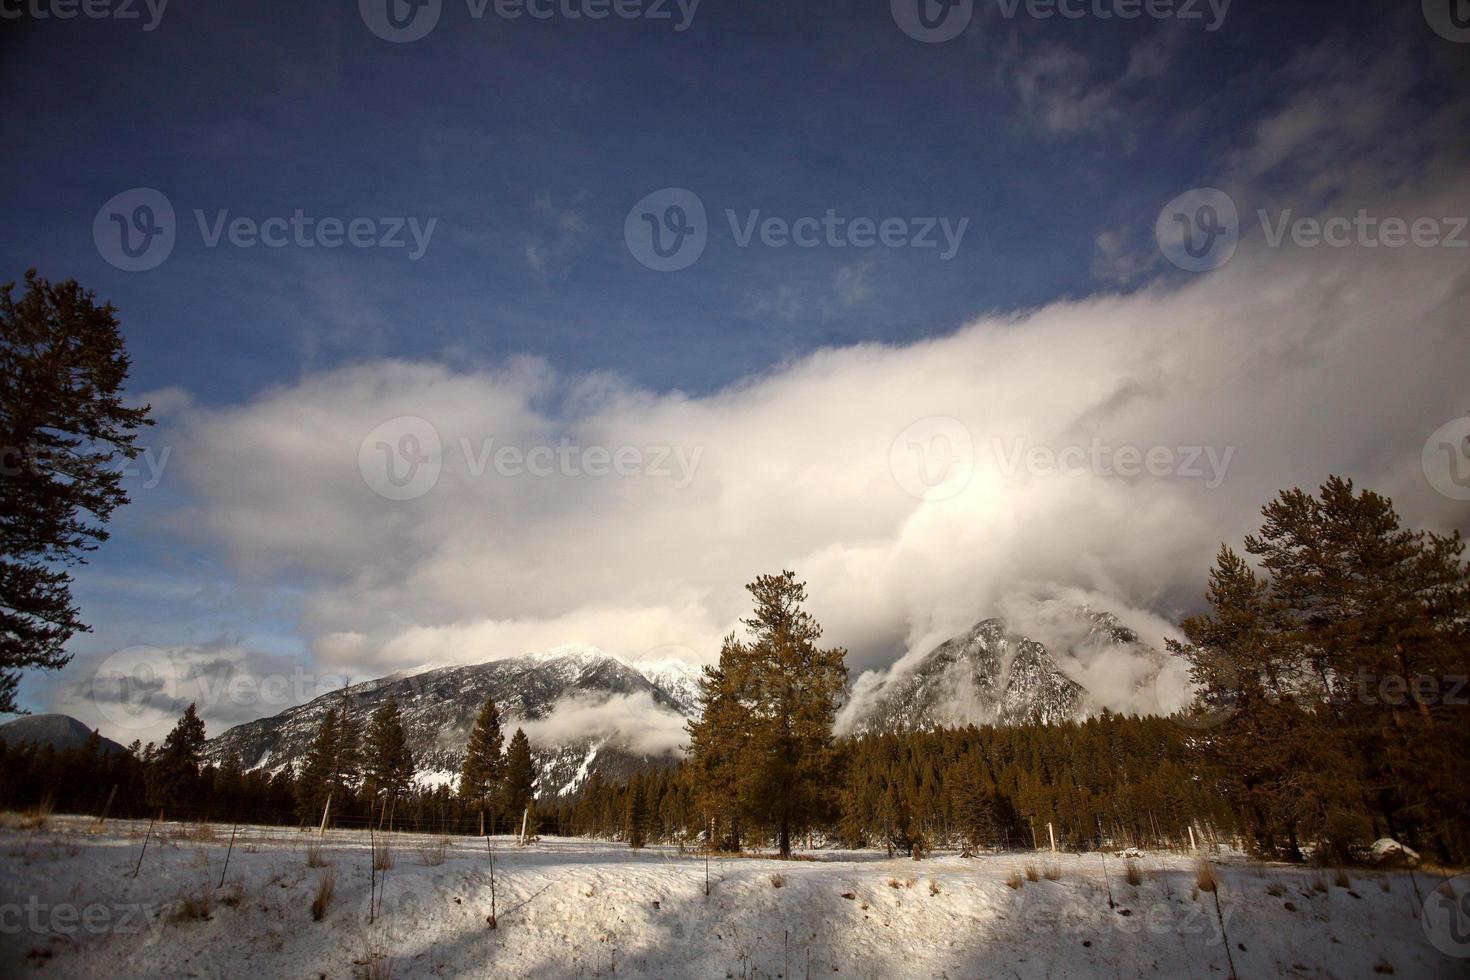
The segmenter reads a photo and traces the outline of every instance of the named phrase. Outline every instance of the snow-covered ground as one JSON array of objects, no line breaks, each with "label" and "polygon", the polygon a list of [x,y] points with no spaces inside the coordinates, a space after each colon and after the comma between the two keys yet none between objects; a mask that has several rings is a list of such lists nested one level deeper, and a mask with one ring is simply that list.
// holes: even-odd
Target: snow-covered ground
[{"label": "snow-covered ground", "polygon": [[[484,841],[454,839],[436,866],[431,838],[392,834],[393,868],[379,877],[381,910],[370,916],[370,854],[365,832],[328,832],[323,850],[329,868],[308,867],[308,844],[316,835],[271,827],[242,830],[219,888],[231,828],[214,826],[201,836],[175,823],[154,834],[135,880],[144,824],[113,821],[103,833],[88,833],[83,819],[54,818],[46,831],[0,830],[0,975],[77,977],[304,977],[395,976],[749,978],[1012,977],[1277,977],[1450,977],[1470,975],[1470,960],[1452,958],[1432,945],[1416,899],[1441,884],[1429,873],[1351,871],[1347,888],[1335,883],[1335,873],[1221,859],[1219,895],[1198,891],[1188,855],[1143,855],[1141,885],[1127,884],[1121,858],[1063,854],[1055,859],[1058,880],[1047,880],[1050,855],[1010,854],[967,859],[944,853],[919,862],[876,853],[821,851],[788,863],[765,858],[716,858],[709,863],[709,897],[703,858],[656,846],[637,853],[617,844],[551,838],[520,848],[510,838],[494,838],[497,929],[489,929],[491,864]],[[321,877],[335,875],[335,893],[320,922],[310,908]],[[1041,875],[1012,889],[1005,879],[1030,863]],[[209,896],[209,908],[188,916],[187,897]]]}]

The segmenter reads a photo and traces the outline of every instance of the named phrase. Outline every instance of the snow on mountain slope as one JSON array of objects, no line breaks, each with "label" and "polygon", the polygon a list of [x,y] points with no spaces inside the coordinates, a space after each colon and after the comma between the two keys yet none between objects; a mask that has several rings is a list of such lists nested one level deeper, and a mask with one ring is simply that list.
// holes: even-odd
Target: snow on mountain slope
[{"label": "snow on mountain slope", "polygon": [[[484,699],[494,698],[507,739],[518,725],[528,728],[538,769],[538,794],[549,801],[574,794],[594,767],[614,779],[640,768],[674,760],[684,721],[698,708],[690,688],[697,669],[664,663],[650,665],[648,675],[636,664],[593,647],[572,646],[481,664],[440,668],[361,683],[265,718],[231,728],[207,744],[206,757],[217,763],[236,751],[247,769],[265,765],[274,770],[304,762],[326,709],[346,705],[364,719],[390,696],[397,699],[423,784],[453,783],[462,761],[464,747]],[[646,736],[650,730],[663,736],[653,741]]]}]

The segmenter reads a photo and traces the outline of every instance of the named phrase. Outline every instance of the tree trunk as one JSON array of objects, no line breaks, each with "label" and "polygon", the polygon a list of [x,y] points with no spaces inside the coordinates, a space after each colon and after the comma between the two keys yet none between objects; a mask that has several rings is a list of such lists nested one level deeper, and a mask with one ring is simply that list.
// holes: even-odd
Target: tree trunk
[{"label": "tree trunk", "polygon": [[783,816],[780,823],[779,834],[779,856],[784,859],[790,857],[791,851],[789,821]]}]

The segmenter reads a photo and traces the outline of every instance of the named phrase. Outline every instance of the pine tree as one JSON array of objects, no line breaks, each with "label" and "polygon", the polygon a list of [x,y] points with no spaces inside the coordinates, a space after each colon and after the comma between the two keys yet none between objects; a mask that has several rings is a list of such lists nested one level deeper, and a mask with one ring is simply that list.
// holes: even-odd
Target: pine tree
[{"label": "pine tree", "polygon": [[524,811],[534,803],[535,769],[528,738],[518,727],[511,740],[507,751],[500,800],[500,809],[514,821],[520,819]]},{"label": "pine tree", "polygon": [[197,714],[196,705],[191,703],[166,738],[161,749],[153,759],[149,768],[149,798],[152,805],[161,807],[184,806],[193,803],[197,792],[202,751],[205,741],[205,726]]},{"label": "pine tree", "polygon": [[118,460],[137,458],[136,430],[150,424],[149,407],[125,408],[122,397],[130,366],[114,309],[71,280],[53,285],[30,269],[25,276],[25,295],[15,300],[13,282],[0,286],[0,436],[5,472],[0,482],[0,713],[16,712],[15,693],[23,669],[58,669],[70,660],[64,645],[77,632],[87,630],[71,595],[72,578],[66,570],[108,538],[105,526],[115,509],[128,501]]},{"label": "pine tree", "polygon": [[468,809],[482,815],[497,799],[505,770],[505,760],[502,750],[503,740],[498,711],[492,699],[487,699],[482,707],[470,737],[461,771],[458,789],[459,797]]},{"label": "pine tree", "polygon": [[320,818],[329,795],[337,742],[337,709],[329,707],[324,714],[303,768],[296,781],[297,816],[306,823]]},{"label": "pine tree", "polygon": [[372,715],[368,728],[365,758],[365,782],[380,813],[411,789],[415,772],[415,763],[402,724],[401,713],[395,698],[390,696]]},{"label": "pine tree", "polygon": [[742,818],[747,808],[740,794],[739,771],[751,729],[748,709],[740,694],[739,686],[744,675],[745,651],[734,635],[724,639],[718,666],[704,666],[700,689],[700,713],[685,726],[690,734],[690,778],[696,803],[702,815],[702,829],[713,834],[707,845],[712,848],[719,846],[738,852],[741,847]]},{"label": "pine tree", "polygon": [[822,629],[800,606],[806,599],[805,587],[790,571],[763,576],[747,586],[756,604],[753,616],[744,620],[751,642],[725,641],[718,668],[707,674],[706,698],[717,715],[707,724],[691,726],[696,769],[706,774],[705,795],[724,794],[722,807],[773,831],[782,857],[790,856],[792,837],[829,815],[835,806],[834,780],[837,758],[832,729],[837,700],[846,683],[845,652],[839,648],[820,650],[815,646]]},{"label": "pine tree", "polygon": [[635,775],[630,783],[626,811],[626,832],[630,848],[640,849],[646,845],[649,810],[645,782],[641,775]]}]

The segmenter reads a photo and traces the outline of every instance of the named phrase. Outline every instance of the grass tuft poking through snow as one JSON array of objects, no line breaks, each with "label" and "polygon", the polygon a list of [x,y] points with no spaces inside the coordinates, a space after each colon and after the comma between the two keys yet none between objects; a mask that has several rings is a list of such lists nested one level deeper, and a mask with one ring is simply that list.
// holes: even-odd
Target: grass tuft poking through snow
[{"label": "grass tuft poking through snow", "polygon": [[786,876],[781,873],[777,873],[771,875],[769,880],[773,888],[782,888],[786,883]]},{"label": "grass tuft poking through snow", "polygon": [[1337,870],[1334,883],[1337,887],[1345,889],[1351,888],[1352,884],[1351,880],[1346,870],[1341,868]]},{"label": "grass tuft poking through snow", "polygon": [[436,867],[444,864],[448,844],[448,836],[439,836],[432,841],[421,845],[419,849],[420,862],[425,866]]},{"label": "grass tuft poking through snow", "polygon": [[315,896],[311,906],[312,921],[322,921],[335,893],[336,880],[335,868],[328,866],[319,877]]},{"label": "grass tuft poking through snow", "polygon": [[328,866],[328,862],[325,856],[322,844],[319,840],[313,840],[308,842],[306,850],[306,863],[309,868],[318,868]]},{"label": "grass tuft poking through snow", "polygon": [[1023,878],[1019,872],[1012,870],[1006,877],[1004,881],[1007,886],[1014,890],[1019,890],[1023,885]]},{"label": "grass tuft poking through snow", "polygon": [[931,878],[928,881],[929,892],[931,896],[937,896],[940,892],[940,887],[938,883],[935,879]]},{"label": "grass tuft poking through snow", "polygon": [[1196,886],[1199,891],[1206,892],[1215,892],[1217,887],[1217,881],[1214,867],[1207,858],[1201,857],[1196,866]]},{"label": "grass tuft poking through snow", "polygon": [[1061,871],[1059,863],[1054,862],[1043,867],[1043,876],[1049,881],[1058,881],[1061,877]]},{"label": "grass tuft poking through snow", "polygon": [[1027,863],[1024,867],[1025,876],[1027,880],[1034,883],[1040,881],[1038,869],[1034,863]]},{"label": "grass tuft poking through snow", "polygon": [[394,869],[395,864],[395,858],[388,840],[375,840],[372,845],[373,855],[373,869],[379,871]]},{"label": "grass tuft poking through snow", "polygon": [[1141,870],[1136,860],[1130,858],[1125,861],[1125,879],[1129,885],[1136,887],[1141,885],[1143,878]]},{"label": "grass tuft poking through snow", "polygon": [[170,916],[173,922],[203,921],[210,919],[212,914],[212,895],[207,885],[196,889],[185,889],[180,895]]}]

